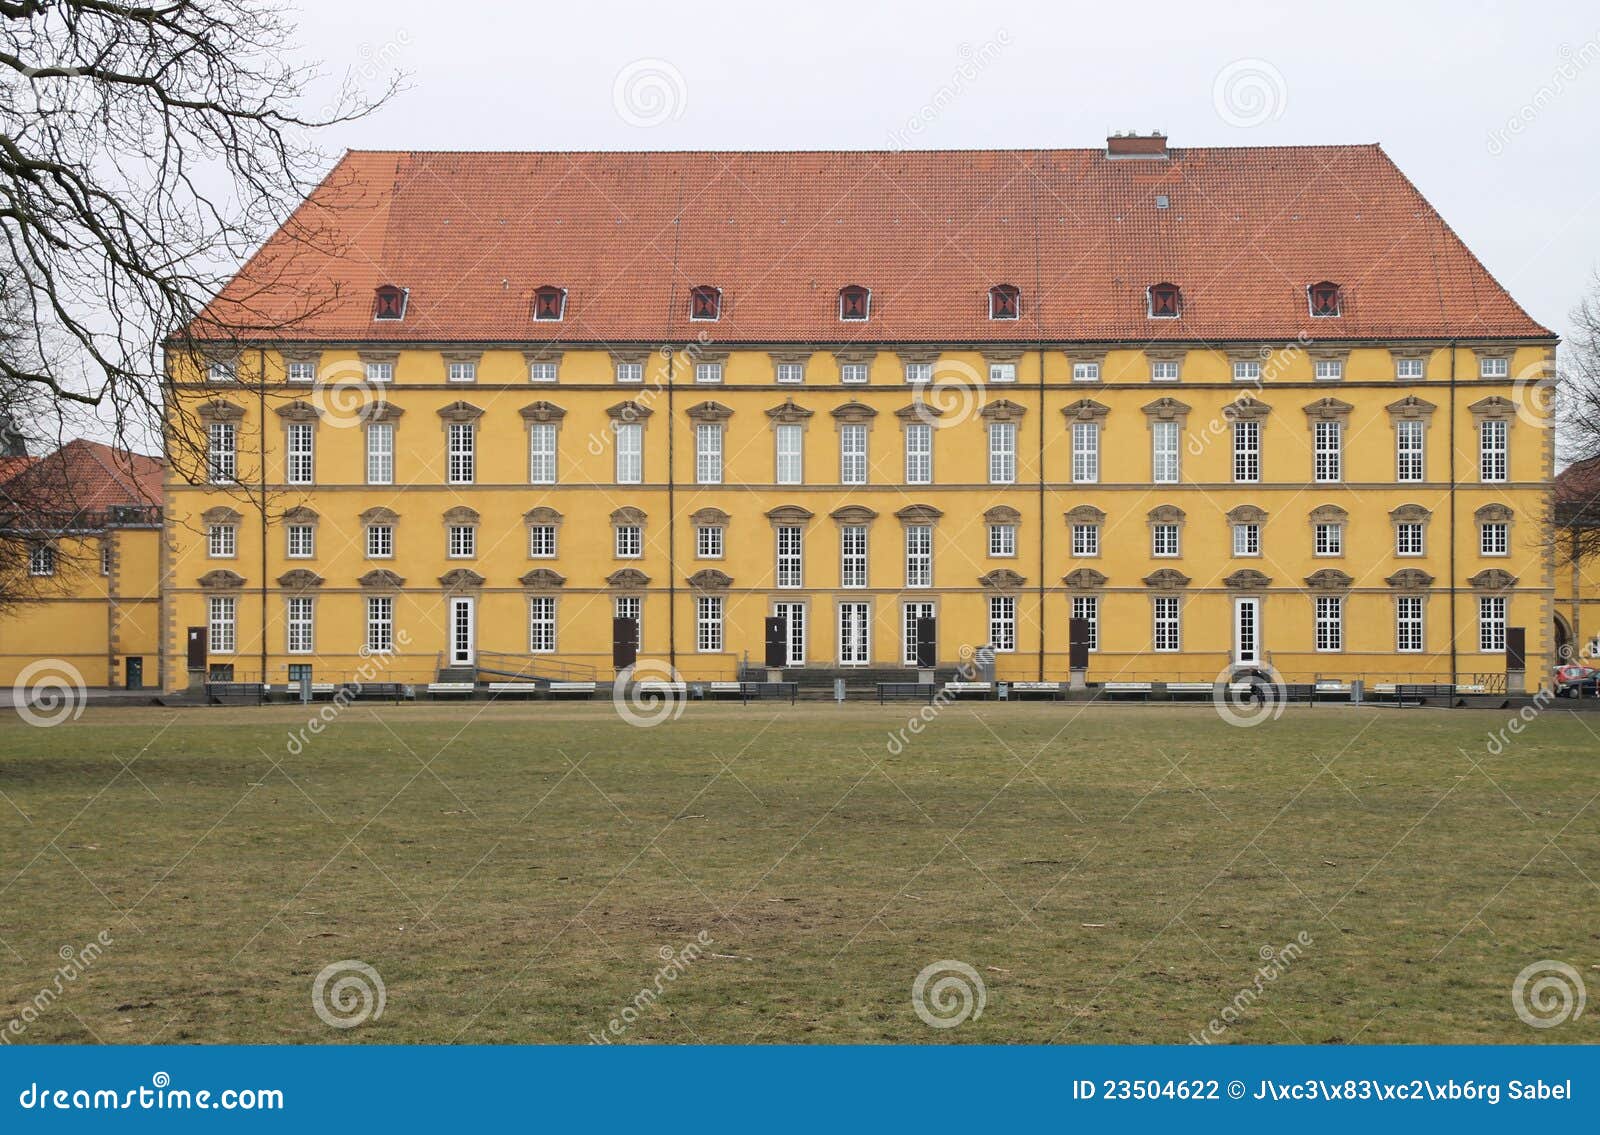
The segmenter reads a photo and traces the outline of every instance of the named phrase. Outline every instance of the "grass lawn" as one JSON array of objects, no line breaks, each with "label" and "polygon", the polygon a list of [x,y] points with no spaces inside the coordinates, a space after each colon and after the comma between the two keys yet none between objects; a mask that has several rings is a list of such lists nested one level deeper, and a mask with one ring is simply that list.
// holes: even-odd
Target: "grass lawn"
[{"label": "grass lawn", "polygon": [[[690,706],[680,720],[645,730],[622,723],[608,704],[355,706],[303,746],[286,743],[306,722],[301,709],[95,710],[53,729],[0,721],[0,1032],[47,988],[46,1004],[12,1042],[584,1042],[619,1019],[617,1042],[1186,1042],[1239,998],[1238,1020],[1211,1039],[1224,1042],[1579,1042],[1597,1039],[1596,1014],[1535,1031],[1512,1010],[1511,983],[1526,965],[1550,958],[1571,964],[1600,992],[1600,717],[1551,708],[1493,756],[1485,746],[1510,713],[1303,707],[1253,729],[1231,728],[1206,708],[954,705],[894,756],[885,743],[916,706]],[[383,1014],[353,1029],[332,1029],[312,1009],[312,982],[325,966],[349,958],[371,965],[386,986]],[[912,985],[926,965],[948,959],[969,964],[984,984],[984,1009],[957,1027],[930,1028],[912,1007]],[[63,946],[81,949],[103,932],[111,944],[55,995]],[[701,937],[679,968],[652,1001],[664,958]],[[1263,956],[1297,942],[1266,980]]]}]

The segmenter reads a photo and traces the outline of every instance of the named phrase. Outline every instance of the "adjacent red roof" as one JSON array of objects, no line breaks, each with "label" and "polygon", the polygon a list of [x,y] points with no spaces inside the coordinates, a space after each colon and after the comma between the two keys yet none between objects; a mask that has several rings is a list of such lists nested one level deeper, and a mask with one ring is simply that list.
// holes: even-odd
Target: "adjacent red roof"
[{"label": "adjacent red roof", "polygon": [[[1169,158],[1108,158],[1102,149],[1022,151],[572,153],[350,152],[220,296],[212,311],[262,337],[307,340],[657,342],[706,335],[721,342],[1072,340],[1100,341],[1407,338],[1551,336],[1505,292],[1378,145],[1171,149]],[[1182,319],[1148,319],[1145,288],[1168,280],[1183,288]],[[1311,319],[1305,288],[1322,280],[1343,286],[1343,316]],[[871,320],[847,324],[838,319],[838,290],[849,283],[872,288]],[[697,284],[722,288],[722,318],[715,325],[689,321],[689,293]],[[987,291],[998,283],[1022,289],[1022,319],[990,321]],[[568,290],[561,322],[532,320],[532,295],[543,284]],[[374,292],[383,284],[409,292],[404,320],[374,321]]]},{"label": "adjacent red roof", "polygon": [[16,510],[54,513],[53,522],[60,522],[60,513],[83,515],[101,513],[114,506],[161,506],[164,464],[157,459],[111,447],[98,442],[79,439],[68,442],[50,454],[38,458],[14,459],[28,462],[24,468],[0,480],[0,504],[8,513]]}]

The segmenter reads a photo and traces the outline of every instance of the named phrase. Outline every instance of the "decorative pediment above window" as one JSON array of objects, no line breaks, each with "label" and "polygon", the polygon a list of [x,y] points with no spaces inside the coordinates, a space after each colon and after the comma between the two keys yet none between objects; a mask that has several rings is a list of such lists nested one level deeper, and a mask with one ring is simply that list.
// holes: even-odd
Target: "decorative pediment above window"
[{"label": "decorative pediment above window", "polygon": [[1065,519],[1068,524],[1104,524],[1107,515],[1104,511],[1092,505],[1084,504],[1075,507],[1064,514]]},{"label": "decorative pediment above window", "polygon": [[1175,421],[1182,425],[1191,409],[1190,406],[1170,396],[1165,396],[1143,406],[1142,411],[1154,421]]},{"label": "decorative pediment above window", "polygon": [[239,524],[242,518],[238,511],[228,506],[218,506],[206,510],[200,515],[201,522],[207,525],[220,525]]},{"label": "decorative pediment above window", "polygon": [[858,401],[851,401],[834,408],[830,413],[833,418],[840,424],[849,424],[870,423],[876,416],[878,412],[875,408]]},{"label": "decorative pediment above window", "polygon": [[1076,590],[1090,590],[1102,588],[1107,582],[1107,576],[1093,568],[1085,567],[1074,570],[1063,577],[1063,583],[1069,588]]},{"label": "decorative pediment above window", "polygon": [[712,507],[706,507],[698,510],[690,516],[691,524],[698,527],[726,527],[732,519],[728,513],[718,508]]},{"label": "decorative pediment above window", "polygon": [[245,410],[235,404],[220,400],[211,400],[197,407],[195,413],[200,420],[207,424],[214,422],[239,422],[245,415]]},{"label": "decorative pediment above window", "polygon": [[798,505],[790,504],[775,507],[764,514],[774,526],[797,526],[805,524],[814,517],[814,513],[810,510]]},{"label": "decorative pediment above window", "polygon": [[856,525],[869,524],[880,515],[873,509],[860,505],[847,505],[839,508],[830,513],[830,517],[842,525]]},{"label": "decorative pediment above window", "polygon": [[997,568],[979,577],[979,584],[985,587],[996,590],[1017,590],[1022,588],[1027,581],[1020,573],[1008,568]]},{"label": "decorative pediment above window", "polygon": [[936,405],[923,400],[919,392],[916,400],[895,411],[895,416],[903,422],[923,422],[932,424],[945,413],[944,409]]},{"label": "decorative pediment above window", "polygon": [[1223,408],[1223,416],[1230,421],[1251,420],[1263,420],[1270,414],[1271,407],[1252,396],[1246,395],[1231,402]]},{"label": "decorative pediment above window", "polygon": [[1068,421],[1088,421],[1103,422],[1107,417],[1110,411],[1109,407],[1095,400],[1087,398],[1081,398],[1063,407],[1062,412]]},{"label": "decorative pediment above window", "polygon": [[546,400],[539,400],[521,408],[518,413],[526,421],[532,423],[560,423],[568,413],[565,409]]},{"label": "decorative pediment above window", "polygon": [[363,526],[378,525],[391,525],[399,521],[399,514],[384,506],[376,506],[361,513],[358,519]]},{"label": "decorative pediment above window", "polygon": [[539,567],[529,571],[519,578],[519,582],[526,588],[537,590],[553,590],[564,586],[567,578],[549,568]]},{"label": "decorative pediment above window", "polygon": [[1223,580],[1224,585],[1231,590],[1242,591],[1261,591],[1270,587],[1271,579],[1263,573],[1258,570],[1246,568],[1235,571]]},{"label": "decorative pediment above window", "polygon": [[1177,506],[1169,504],[1164,504],[1151,509],[1147,514],[1149,522],[1161,524],[1181,524],[1185,521],[1186,515],[1185,511]]},{"label": "decorative pediment above window", "polygon": [[861,347],[838,348],[832,352],[838,364],[869,364],[875,359],[879,352],[876,348]]},{"label": "decorative pediment above window", "polygon": [[357,416],[364,424],[397,422],[405,413],[403,408],[381,397],[364,405],[357,411]]},{"label": "decorative pediment above window", "polygon": [[439,417],[449,423],[460,423],[475,422],[483,416],[484,411],[480,408],[463,400],[456,400],[442,407],[438,410]]},{"label": "decorative pediment above window", "polygon": [[1467,407],[1473,414],[1475,423],[1487,420],[1508,420],[1516,414],[1515,404],[1507,398],[1496,395],[1479,400]]},{"label": "decorative pediment above window", "polygon": [[1005,505],[996,505],[987,510],[984,514],[984,519],[987,524],[1018,524],[1021,519],[1021,513],[1015,508]]},{"label": "decorative pediment above window", "polygon": [[1343,508],[1334,504],[1324,504],[1312,510],[1309,515],[1311,523],[1339,523],[1347,520],[1349,513]]},{"label": "decorative pediment above window", "polygon": [[287,509],[282,515],[282,523],[295,525],[314,524],[319,520],[319,515],[315,510],[303,505]]},{"label": "decorative pediment above window", "polygon": [[288,590],[303,591],[321,587],[325,580],[315,572],[307,569],[298,568],[289,571],[278,577],[277,582],[280,587]]},{"label": "decorative pediment above window", "polygon": [[227,569],[215,569],[206,573],[198,579],[198,583],[201,588],[209,590],[233,590],[242,588],[245,584],[245,579],[237,573]]},{"label": "decorative pediment above window", "polygon": [[613,526],[626,525],[643,525],[647,519],[647,515],[643,510],[633,506],[623,506],[613,511],[610,515],[610,522]]},{"label": "decorative pediment above window", "polygon": [[438,581],[443,588],[448,591],[476,590],[482,587],[485,582],[485,578],[477,572],[467,568],[457,568],[449,571],[440,576]]},{"label": "decorative pediment above window", "polygon": [[561,525],[564,516],[555,509],[548,506],[537,506],[525,513],[523,519],[527,525]]},{"label": "decorative pediment above window", "polygon": [[642,365],[649,360],[652,354],[650,350],[642,348],[614,348],[610,353],[613,364],[621,363],[638,364]]},{"label": "decorative pediment above window", "polygon": [[309,402],[299,399],[277,406],[274,411],[285,422],[297,423],[314,422],[320,421],[323,414],[322,410]]},{"label": "decorative pediment above window", "polygon": [[1069,366],[1080,363],[1089,363],[1101,368],[1102,374],[1107,353],[1104,349],[1084,348],[1076,348],[1063,351]]},{"label": "decorative pediment above window", "polygon": [[393,571],[386,569],[374,569],[361,576],[358,581],[359,586],[366,590],[375,591],[394,591],[402,589],[405,584],[405,579]]},{"label": "decorative pediment above window", "polygon": [[911,504],[896,511],[895,516],[904,524],[929,524],[935,522],[943,516],[943,511],[929,504]]},{"label": "decorative pediment above window", "polygon": [[708,568],[698,571],[688,578],[688,583],[691,588],[701,591],[723,591],[728,589],[733,582],[731,577],[720,570]]},{"label": "decorative pediment above window", "polygon": [[1019,422],[1026,413],[1026,408],[1020,404],[1008,399],[998,399],[984,405],[980,412],[980,416],[987,422]]},{"label": "decorative pediment above window", "polygon": [[912,346],[903,346],[896,348],[895,353],[902,365],[936,363],[941,355],[938,347]]},{"label": "decorative pediment above window", "polygon": [[1020,348],[1008,347],[1000,345],[982,347],[982,356],[986,364],[1015,364],[1019,362],[1024,351]]},{"label": "decorative pediment above window", "polygon": [[686,417],[697,423],[719,423],[727,421],[733,414],[733,410],[724,404],[714,401],[705,401],[686,408]]},{"label": "decorative pediment above window", "polygon": [[1352,585],[1354,581],[1352,576],[1336,568],[1323,568],[1305,578],[1306,587],[1318,592],[1347,591]]},{"label": "decorative pediment above window", "polygon": [[650,577],[637,568],[628,567],[617,570],[606,577],[607,585],[613,588],[627,590],[643,589],[649,585]]},{"label": "decorative pediment above window", "polygon": [[802,424],[808,422],[814,415],[814,411],[799,405],[791,397],[783,403],[768,409],[764,412],[773,423],[790,424]]},{"label": "decorative pediment above window", "polygon": [[1386,405],[1386,410],[1393,420],[1429,420],[1437,408],[1435,404],[1413,394]]},{"label": "decorative pediment above window", "polygon": [[1226,514],[1226,519],[1229,524],[1260,524],[1266,521],[1268,514],[1266,510],[1254,504],[1240,504],[1229,510]]},{"label": "decorative pediment above window", "polygon": [[[537,363],[552,363],[559,364],[564,356],[564,348],[552,345],[525,348],[522,352],[525,364],[530,367]],[[477,361],[469,355],[467,358],[446,361]]]},{"label": "decorative pediment above window", "polygon": [[1424,591],[1432,585],[1434,577],[1422,569],[1414,568],[1406,568],[1398,571],[1386,579],[1386,583],[1392,588],[1398,591],[1413,592]]},{"label": "decorative pediment above window", "polygon": [[357,354],[362,365],[375,364],[380,365],[384,364],[393,365],[397,363],[399,356],[399,350],[368,349],[364,348],[358,350]]},{"label": "decorative pediment above window", "polygon": [[1324,397],[1306,405],[1303,409],[1309,421],[1328,421],[1347,422],[1354,408],[1351,404],[1332,397]]},{"label": "decorative pediment above window", "polygon": [[654,411],[649,407],[629,398],[609,407],[605,411],[608,417],[615,421],[622,422],[638,422],[648,418]]},{"label": "decorative pediment above window", "polygon": [[1498,568],[1490,568],[1479,572],[1470,578],[1469,583],[1475,590],[1485,592],[1499,592],[1507,590],[1516,585],[1517,579],[1504,569]]},{"label": "decorative pediment above window", "polygon": [[475,365],[479,363],[483,354],[482,350],[460,349],[449,349],[441,352],[442,359],[446,365],[453,364],[464,364],[469,363]]},{"label": "decorative pediment above window", "polygon": [[480,515],[476,510],[466,506],[459,505],[446,510],[442,516],[443,522],[448,525],[474,525],[480,523]]},{"label": "decorative pediment above window", "polygon": [[1509,523],[1513,516],[1513,509],[1501,503],[1489,503],[1475,510],[1474,517],[1479,524],[1486,523]]},{"label": "decorative pediment above window", "polygon": [[1146,586],[1156,590],[1169,591],[1184,588],[1191,582],[1190,578],[1174,568],[1161,568],[1144,577],[1143,581]]},{"label": "decorative pediment above window", "polygon": [[1414,503],[1408,503],[1399,506],[1390,511],[1389,515],[1392,521],[1398,523],[1426,523],[1431,517],[1431,511],[1424,506]]},{"label": "decorative pediment above window", "polygon": [[768,352],[769,356],[775,364],[781,363],[805,365],[809,362],[814,352],[808,348],[786,348],[782,349],[774,349]]}]

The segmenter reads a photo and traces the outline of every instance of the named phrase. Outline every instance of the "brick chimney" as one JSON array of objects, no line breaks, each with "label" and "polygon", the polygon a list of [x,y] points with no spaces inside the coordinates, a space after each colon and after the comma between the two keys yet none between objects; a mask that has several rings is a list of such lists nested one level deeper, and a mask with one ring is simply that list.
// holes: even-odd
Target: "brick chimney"
[{"label": "brick chimney", "polygon": [[1167,138],[1162,132],[1153,132],[1149,135],[1140,135],[1133,132],[1113,134],[1107,138],[1106,154],[1108,158],[1166,159],[1168,155],[1167,146]]}]

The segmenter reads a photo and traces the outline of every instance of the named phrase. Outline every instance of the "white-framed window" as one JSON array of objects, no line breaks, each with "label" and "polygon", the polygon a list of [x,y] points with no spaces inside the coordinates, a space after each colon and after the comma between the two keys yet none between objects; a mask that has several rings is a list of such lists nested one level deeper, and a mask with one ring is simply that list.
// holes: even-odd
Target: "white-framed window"
[{"label": "white-framed window", "polygon": [[292,383],[307,383],[315,380],[316,372],[316,367],[314,363],[307,361],[291,361],[286,364],[286,380]]},{"label": "white-framed window", "polygon": [[1487,379],[1509,377],[1509,359],[1505,357],[1485,357],[1480,359],[1480,378]]},{"label": "white-framed window", "polygon": [[1152,542],[1151,546],[1152,556],[1159,557],[1176,557],[1180,555],[1180,526],[1175,523],[1156,523],[1151,526]]},{"label": "white-framed window", "polygon": [[1091,595],[1074,595],[1072,599],[1071,618],[1084,620],[1087,625],[1087,636],[1086,643],[1089,653],[1098,652],[1098,633],[1099,597]]},{"label": "white-framed window", "polygon": [[696,362],[694,370],[694,379],[697,384],[720,384],[723,380],[723,364],[719,362]]},{"label": "white-framed window", "polygon": [[1314,366],[1314,375],[1317,380],[1341,380],[1344,376],[1344,361],[1340,359],[1316,359]]},{"label": "white-framed window", "polygon": [[794,423],[779,423],[774,430],[775,454],[775,483],[786,485],[798,485],[803,483],[803,451],[804,427]]},{"label": "white-framed window", "polygon": [[535,595],[529,597],[529,653],[550,653],[556,651],[556,598],[552,596]]},{"label": "white-framed window", "polygon": [[553,524],[535,524],[529,526],[529,557],[543,559],[557,557],[557,526]]},{"label": "white-framed window", "polygon": [[286,652],[292,654],[308,654],[314,651],[313,601],[310,597],[297,597],[289,597],[286,604]]},{"label": "white-framed window", "polygon": [[474,423],[450,423],[448,427],[447,475],[449,484],[472,484],[475,479],[475,455],[476,427]]},{"label": "white-framed window", "polygon": [[1101,364],[1097,362],[1089,362],[1079,361],[1073,363],[1072,372],[1072,379],[1076,382],[1099,382],[1101,377]]},{"label": "white-framed window", "polygon": [[615,483],[620,484],[642,484],[642,457],[643,427],[641,423],[616,422],[613,427],[615,454]]},{"label": "white-framed window", "polygon": [[843,484],[858,485],[867,483],[867,425],[858,423],[840,425],[839,431],[840,455],[840,480]]},{"label": "white-framed window", "polygon": [[44,577],[55,576],[57,563],[57,556],[55,546],[48,544],[38,544],[31,547],[29,553],[29,572],[31,576]]},{"label": "white-framed window", "polygon": [[1246,522],[1232,524],[1232,548],[1234,557],[1255,557],[1261,555],[1260,530],[1260,523]]},{"label": "white-framed window", "polygon": [[841,367],[841,382],[847,384],[864,384],[869,382],[869,365],[864,363],[843,363]]},{"label": "white-framed window", "polygon": [[722,559],[724,554],[724,531],[721,525],[703,525],[696,528],[696,557],[702,559]]},{"label": "white-framed window", "polygon": [[388,485],[394,482],[394,423],[369,423],[365,430],[366,456],[366,483],[370,485]]},{"label": "white-framed window", "polygon": [[1072,482],[1077,483],[1097,483],[1099,479],[1100,455],[1100,427],[1098,422],[1073,422],[1072,427]]},{"label": "white-framed window", "polygon": [[1342,480],[1342,456],[1343,422],[1320,420],[1314,423],[1314,480],[1320,483],[1332,483]]},{"label": "white-framed window", "polygon": [[286,558],[299,559],[315,558],[315,526],[308,524],[291,524],[286,526]]},{"label": "white-framed window", "polygon": [[1504,596],[1480,596],[1478,601],[1479,615],[1479,648],[1481,652],[1492,653],[1504,652],[1506,645],[1507,601]]},{"label": "white-framed window", "polygon": [[1178,483],[1181,473],[1181,440],[1179,423],[1175,421],[1156,421],[1151,424],[1152,436],[1152,478],[1155,483]]},{"label": "white-framed window", "polygon": [[697,651],[703,653],[718,653],[723,650],[724,638],[724,600],[722,596],[696,596],[696,641]]},{"label": "white-framed window", "polygon": [[529,379],[531,383],[557,383],[559,375],[559,364],[553,361],[537,361],[529,363]]},{"label": "white-framed window", "polygon": [[997,362],[989,364],[989,382],[994,383],[1012,383],[1016,382],[1017,364],[1009,362]]},{"label": "white-framed window", "polygon": [[913,524],[905,526],[905,587],[928,587],[932,585],[932,525]]},{"label": "white-framed window", "polygon": [[1402,380],[1412,380],[1424,378],[1425,368],[1425,360],[1421,358],[1400,358],[1395,360],[1396,378]]},{"label": "white-framed window", "polygon": [[933,427],[928,423],[910,423],[905,428],[905,482],[909,485],[924,485],[932,483],[932,461]]},{"label": "white-framed window", "polygon": [[366,362],[364,366],[364,375],[367,382],[372,384],[391,383],[394,377],[394,364],[390,362]]},{"label": "white-framed window", "polygon": [[1181,610],[1179,596],[1155,596],[1153,602],[1153,647],[1158,652],[1176,652],[1181,650]]},{"label": "white-framed window", "polygon": [[1233,423],[1233,479],[1235,483],[1259,483],[1261,473],[1260,460],[1261,423],[1257,420],[1238,420]]},{"label": "white-framed window", "polygon": [[723,426],[717,423],[697,423],[695,429],[695,459],[696,483],[704,485],[721,484],[723,479]]},{"label": "white-framed window", "polygon": [[1237,381],[1258,381],[1261,376],[1261,365],[1259,361],[1251,360],[1238,360],[1233,363],[1232,369],[1233,379]]},{"label": "white-framed window", "polygon": [[781,525],[776,528],[776,560],[775,583],[779,588],[797,588],[803,586],[803,529],[799,526]]},{"label": "white-framed window", "polygon": [[1402,595],[1396,597],[1395,615],[1396,619],[1395,637],[1397,653],[1419,653],[1424,649],[1423,600],[1422,596]]},{"label": "white-framed window", "polygon": [[615,364],[614,375],[616,383],[641,383],[643,379],[643,364],[636,362],[619,362]]},{"label": "white-framed window", "polygon": [[1320,652],[1337,652],[1343,650],[1343,597],[1320,595],[1315,597],[1315,649]]},{"label": "white-framed window", "polygon": [[1100,544],[1100,525],[1093,523],[1073,523],[1072,528],[1072,554],[1076,557],[1098,557]]},{"label": "white-framed window", "polygon": [[1401,482],[1419,482],[1425,480],[1425,422],[1413,419],[1403,419],[1396,422],[1396,481]]},{"label": "white-framed window", "polygon": [[477,373],[477,365],[475,361],[466,360],[447,362],[447,381],[454,383],[471,383],[476,381]]},{"label": "white-framed window", "polygon": [[1503,556],[1508,554],[1508,523],[1501,521],[1491,521],[1480,524],[1480,554],[1484,556]]},{"label": "white-framed window", "polygon": [[844,525],[840,529],[841,552],[840,575],[841,587],[866,587],[868,583],[868,528],[864,525]]},{"label": "white-framed window", "polygon": [[1180,381],[1180,362],[1176,360],[1152,360],[1151,365],[1151,372],[1150,376],[1152,381]]},{"label": "white-framed window", "polygon": [[846,602],[838,604],[839,636],[839,664],[844,665],[867,665],[871,660],[871,608],[868,602]]},{"label": "white-framed window", "polygon": [[1010,523],[996,523],[988,525],[988,555],[992,558],[1014,558],[1016,554],[1016,543],[1017,525]]},{"label": "white-framed window", "polygon": [[642,554],[642,526],[634,524],[619,524],[614,527],[614,558],[625,559],[640,558]]},{"label": "white-framed window", "polygon": [[557,484],[557,442],[558,428],[555,423],[535,423],[529,426],[530,452],[530,484]]},{"label": "white-framed window", "polygon": [[447,557],[453,559],[474,558],[476,554],[476,526],[471,524],[448,525],[447,546]]},{"label": "white-framed window", "polygon": [[388,596],[369,596],[366,600],[366,645],[370,653],[389,653],[393,651],[394,644],[393,621],[393,598]]},{"label": "white-framed window", "polygon": [[209,558],[234,558],[236,554],[236,525],[225,523],[209,525],[207,529],[207,553]]},{"label": "white-framed window", "polygon": [[207,434],[208,442],[207,460],[208,480],[212,483],[232,483],[237,477],[236,426],[230,422],[213,422],[208,424]]},{"label": "white-framed window", "polygon": [[1502,419],[1483,420],[1479,426],[1480,458],[1480,480],[1487,483],[1504,482],[1508,479],[1508,443],[1509,421]]},{"label": "white-framed window", "polygon": [[636,642],[642,645],[643,641],[642,616],[642,596],[636,595],[618,595],[613,597],[613,613],[615,618],[623,618],[632,619],[636,625]]},{"label": "white-framed window", "polygon": [[1396,556],[1420,556],[1424,554],[1424,525],[1420,522],[1396,522],[1395,529],[1396,546],[1395,550]]},{"label": "white-framed window", "polygon": [[394,549],[393,526],[385,524],[373,524],[366,527],[366,556],[370,559],[385,559],[393,557]]},{"label": "white-framed window", "polygon": [[1015,422],[990,422],[987,428],[989,452],[989,484],[1013,484],[1016,479],[1016,444],[1017,428]]},{"label": "white-framed window", "polygon": [[1013,595],[990,595],[989,600],[989,642],[997,652],[1014,652],[1016,648],[1016,601]]},{"label": "white-framed window", "polygon": [[237,373],[237,365],[230,361],[214,361],[207,367],[207,381],[220,383],[236,381]]},{"label": "white-framed window", "polygon": [[904,365],[905,382],[912,384],[924,384],[932,381],[934,368],[932,362],[911,362]]},{"label": "white-framed window", "polygon": [[1319,522],[1314,525],[1314,551],[1316,556],[1341,556],[1343,552],[1343,536],[1344,526],[1342,522]]},{"label": "white-framed window", "polygon": [[208,602],[208,634],[207,645],[209,653],[230,654],[237,650],[236,596],[210,596]]},{"label": "white-framed window", "polygon": [[781,384],[800,384],[804,382],[805,370],[805,364],[797,362],[779,362],[776,367],[776,381]]},{"label": "white-framed window", "polygon": [[290,423],[287,427],[286,465],[287,483],[298,485],[311,485],[314,480],[314,432],[311,423]]}]

